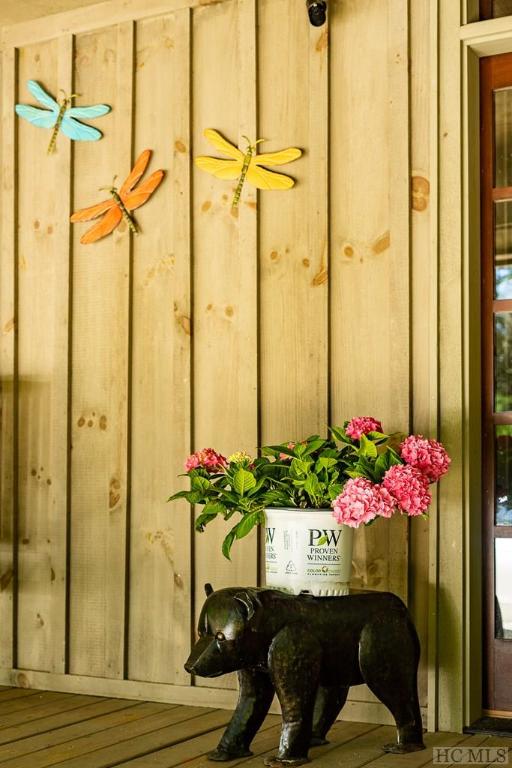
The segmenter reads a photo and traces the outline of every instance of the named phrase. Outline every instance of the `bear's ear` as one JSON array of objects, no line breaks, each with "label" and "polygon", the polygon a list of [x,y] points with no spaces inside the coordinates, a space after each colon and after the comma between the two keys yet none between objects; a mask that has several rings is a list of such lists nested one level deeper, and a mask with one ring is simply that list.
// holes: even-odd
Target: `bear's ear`
[{"label": "bear's ear", "polygon": [[208,598],[214,591],[214,590],[211,584],[210,583],[206,583],[204,586],[205,593]]},{"label": "bear's ear", "polygon": [[245,615],[247,620],[250,620],[254,615],[257,608],[261,606],[261,605],[255,594],[245,590],[235,594],[234,599],[243,606]]}]

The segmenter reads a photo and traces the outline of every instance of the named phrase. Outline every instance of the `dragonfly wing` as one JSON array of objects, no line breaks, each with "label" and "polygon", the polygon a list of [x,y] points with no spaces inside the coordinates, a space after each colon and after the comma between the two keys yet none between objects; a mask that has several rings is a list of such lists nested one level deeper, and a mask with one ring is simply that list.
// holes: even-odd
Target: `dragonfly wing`
[{"label": "dragonfly wing", "polygon": [[226,180],[233,180],[239,178],[242,170],[243,162],[243,156],[238,160],[227,160],[203,156],[195,157],[195,165],[202,170],[214,175],[218,178]]},{"label": "dragonfly wing", "polygon": [[50,128],[54,126],[57,118],[57,115],[53,112],[26,105],[17,104],[15,108],[16,113],[21,117],[27,120],[33,125],[44,128]]},{"label": "dragonfly wing", "polygon": [[93,118],[100,117],[111,111],[111,107],[103,104],[98,104],[96,105],[77,107],[72,107],[67,110],[67,114],[76,118]]},{"label": "dragonfly wing", "polygon": [[99,203],[89,207],[81,209],[73,214],[70,219],[71,222],[86,221],[93,219],[106,212],[117,204],[112,197]]},{"label": "dragonfly wing", "polygon": [[301,157],[302,153],[300,149],[292,147],[281,151],[270,153],[265,153],[257,155],[252,161],[259,165],[270,166],[285,164]]},{"label": "dragonfly wing", "polygon": [[91,126],[82,123],[69,116],[69,110],[67,110],[62,120],[61,127],[62,131],[70,138],[74,140],[93,141],[100,139],[102,134],[99,130]]},{"label": "dragonfly wing", "polygon": [[269,190],[285,190],[294,186],[295,180],[283,174],[272,172],[251,163],[247,173],[247,179],[251,184],[260,189]]},{"label": "dragonfly wing", "polygon": [[90,244],[110,234],[121,221],[122,217],[122,213],[120,208],[116,203],[105,215],[105,216],[81,237],[80,242],[83,244]]},{"label": "dragonfly wing", "polygon": [[205,138],[218,150],[235,160],[239,160],[243,162],[244,155],[239,149],[229,142],[217,131],[213,129],[205,129],[204,134]]},{"label": "dragonfly wing", "polygon": [[29,80],[27,83],[27,87],[31,94],[41,103],[49,109],[58,113],[60,109],[60,107],[56,100],[47,93],[37,82],[33,80]]},{"label": "dragonfly wing", "polygon": [[130,173],[121,187],[119,191],[121,198],[127,195],[130,190],[132,189],[142,176],[145,171],[151,156],[151,150],[145,149],[139,156],[135,162],[134,166]]},{"label": "dragonfly wing", "polygon": [[134,190],[130,192],[124,197],[122,199],[125,206],[128,210],[133,210],[144,204],[162,181],[164,174],[164,170],[158,170],[153,173],[142,183]]}]

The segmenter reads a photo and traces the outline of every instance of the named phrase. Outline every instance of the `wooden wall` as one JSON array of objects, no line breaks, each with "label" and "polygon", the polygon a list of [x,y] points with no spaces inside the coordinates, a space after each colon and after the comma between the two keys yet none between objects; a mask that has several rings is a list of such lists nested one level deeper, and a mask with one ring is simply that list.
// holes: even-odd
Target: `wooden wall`
[{"label": "wooden wall", "polygon": [[[227,454],[239,448],[254,452],[260,443],[301,437],[358,414],[375,414],[389,430],[435,430],[437,364],[430,334],[436,321],[436,287],[429,204],[430,129],[425,126],[430,80],[429,0],[338,0],[330,0],[330,27],[312,28],[299,0],[117,0],[11,27],[3,38],[2,133],[3,173],[0,305],[2,408],[0,555],[0,667],[20,683],[188,701],[214,695],[183,672],[205,580],[219,586],[258,583],[260,554],[256,534],[237,544],[231,564],[220,555],[221,523],[196,536],[187,504],[165,504],[189,451],[210,445]],[[422,636],[426,660],[428,525],[398,519],[357,532],[353,584],[408,595],[408,539],[415,557],[409,598]],[[229,211],[233,185],[199,172],[191,162],[194,155],[212,152],[201,132],[213,126],[235,142],[245,135],[267,138],[264,151],[296,145],[305,153],[289,170],[298,183],[289,193],[259,193],[246,186],[238,218]],[[98,188],[126,175],[134,158],[145,146],[153,149],[151,169],[164,167],[167,177],[148,205],[136,213],[143,233],[133,239],[123,225],[110,237],[91,247],[78,242],[84,226],[68,224],[70,212],[100,199]],[[52,93],[78,91],[82,103],[107,102],[113,111],[96,123],[105,133],[101,142],[71,144],[60,135],[56,155],[46,156],[48,133],[14,117],[14,102],[30,102],[24,83],[36,78]],[[368,690],[354,690],[348,716],[380,720],[387,717]],[[216,680],[218,705],[234,701]],[[426,667],[422,662],[421,703],[426,704]],[[425,285],[431,293],[425,317]]]}]

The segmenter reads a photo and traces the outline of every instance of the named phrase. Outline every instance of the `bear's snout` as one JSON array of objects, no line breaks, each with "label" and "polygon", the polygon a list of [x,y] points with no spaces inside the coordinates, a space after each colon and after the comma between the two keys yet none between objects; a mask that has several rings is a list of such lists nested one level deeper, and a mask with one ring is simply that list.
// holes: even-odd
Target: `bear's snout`
[{"label": "bear's snout", "polygon": [[191,674],[195,674],[205,677],[214,677],[225,673],[225,660],[224,663],[215,638],[208,636],[203,636],[197,641],[192,650],[190,655],[185,664],[185,670]]}]

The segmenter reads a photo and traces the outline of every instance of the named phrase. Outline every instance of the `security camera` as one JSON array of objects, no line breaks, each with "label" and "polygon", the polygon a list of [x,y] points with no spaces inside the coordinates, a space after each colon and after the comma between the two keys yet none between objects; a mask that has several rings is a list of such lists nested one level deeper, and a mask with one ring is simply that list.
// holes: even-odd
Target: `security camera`
[{"label": "security camera", "polygon": [[312,25],[317,27],[321,26],[326,22],[327,6],[327,0],[306,0],[306,2],[309,18]]}]

